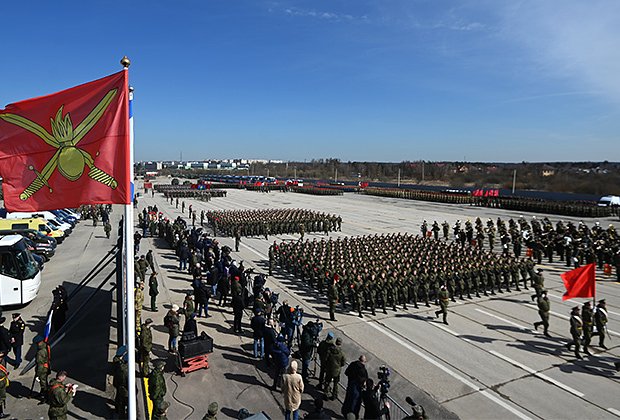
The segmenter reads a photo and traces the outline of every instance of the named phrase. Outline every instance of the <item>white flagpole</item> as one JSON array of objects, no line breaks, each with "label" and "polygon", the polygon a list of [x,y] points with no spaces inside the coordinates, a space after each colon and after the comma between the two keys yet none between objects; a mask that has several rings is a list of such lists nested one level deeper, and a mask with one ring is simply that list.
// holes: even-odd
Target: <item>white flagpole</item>
[{"label": "white flagpole", "polygon": [[[133,97],[133,88],[129,87],[129,175],[131,190],[131,203],[125,205],[124,212],[124,242],[123,246],[124,250],[124,268],[126,291],[126,299],[125,303],[126,319],[125,337],[128,354],[128,416],[129,420],[137,420],[137,412],[136,405],[137,401],[136,382],[136,366],[135,355],[136,351],[135,342],[136,334],[135,325],[134,267],[133,221],[134,179],[134,138],[132,105]],[[129,58],[125,57],[120,61],[127,72],[130,64]]]}]

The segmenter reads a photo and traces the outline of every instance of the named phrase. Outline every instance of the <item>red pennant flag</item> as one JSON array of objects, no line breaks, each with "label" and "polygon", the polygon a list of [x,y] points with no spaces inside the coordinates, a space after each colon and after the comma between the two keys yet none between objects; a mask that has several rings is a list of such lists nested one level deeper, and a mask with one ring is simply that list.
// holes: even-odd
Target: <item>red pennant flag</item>
[{"label": "red pennant flag", "polygon": [[566,290],[562,298],[564,300],[577,297],[590,298],[595,296],[595,264],[592,263],[561,274],[561,277],[564,283]]},{"label": "red pennant flag", "polygon": [[68,207],[73,208],[83,204],[127,204],[131,202],[129,147],[129,117],[127,71],[122,71],[104,78],[49,95],[12,104],[0,111],[0,176],[4,177],[3,188],[5,205],[8,211],[33,211],[55,209]]}]

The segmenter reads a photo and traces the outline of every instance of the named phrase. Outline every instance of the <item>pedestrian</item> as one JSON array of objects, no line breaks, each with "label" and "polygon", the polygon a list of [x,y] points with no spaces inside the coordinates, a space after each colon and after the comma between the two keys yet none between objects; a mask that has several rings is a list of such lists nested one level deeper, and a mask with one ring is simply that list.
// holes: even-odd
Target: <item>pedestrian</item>
[{"label": "pedestrian", "polygon": [[14,313],[12,316],[13,319],[9,328],[9,332],[11,335],[11,347],[13,350],[13,354],[15,357],[15,362],[14,365],[16,370],[22,362],[22,347],[24,344],[24,332],[26,329],[26,324],[19,313]]},{"label": "pedestrian", "polygon": [[301,396],[304,390],[304,383],[301,375],[297,373],[297,362],[294,360],[291,362],[287,373],[283,375],[283,382],[282,386],[283,400],[285,411],[285,420],[299,420],[299,408],[301,404]]},{"label": "pedestrian", "polygon": [[254,342],[253,345],[253,354],[254,358],[262,359],[264,355],[264,337],[266,322],[262,310],[258,309],[251,320],[250,325],[252,329]]},{"label": "pedestrian", "polygon": [[173,304],[171,308],[168,312],[164,318],[164,325],[168,330],[169,337],[168,344],[168,352],[173,353],[177,353],[177,341],[180,334],[180,321],[178,313],[179,309],[179,305]]},{"label": "pedestrian", "polygon": [[566,344],[567,349],[570,351],[571,347],[575,345],[575,357],[578,359],[582,359],[582,358],[579,352],[580,348],[580,341],[583,329],[583,322],[580,316],[579,306],[577,306],[572,308],[571,312],[570,323],[570,333],[573,340]]},{"label": "pedestrian", "polygon": [[199,336],[198,335],[198,329],[196,319],[196,313],[194,312],[187,318],[186,316],[186,320],[184,324],[183,330],[183,334],[184,338],[185,336],[189,337],[193,335],[195,337]]},{"label": "pedestrian", "polygon": [[197,317],[203,316],[207,319],[209,317],[208,310],[208,302],[211,292],[211,288],[208,283],[206,279],[202,279],[197,281],[196,287],[194,289],[194,299],[196,306],[196,313]]},{"label": "pedestrian", "polygon": [[35,357],[35,379],[39,382],[40,390],[39,398],[43,400],[47,399],[48,395],[48,379],[50,371],[50,348],[47,342],[43,338],[42,336],[36,336],[33,341],[37,346],[37,351]]},{"label": "pedestrian", "polygon": [[365,365],[367,361],[365,355],[360,355],[360,357],[355,361],[348,365],[345,371],[348,380],[347,383],[346,393],[341,412],[344,417],[351,413],[355,414],[355,418],[359,418],[359,413],[361,408],[362,398],[362,391],[368,378],[368,373]]},{"label": "pedestrian", "polygon": [[147,318],[142,326],[140,333],[139,347],[139,351],[141,367],[141,372],[143,377],[147,377],[150,371],[149,362],[150,364],[150,354],[152,350],[153,343],[152,342],[152,331],[151,329],[153,321],[151,318]]},{"label": "pedestrian", "polygon": [[308,322],[304,327],[301,336],[299,340],[299,351],[302,363],[302,372],[301,374],[305,385],[307,385],[309,381],[309,368],[313,353],[314,349],[315,330],[313,322]]},{"label": "pedestrian", "polygon": [[541,321],[533,323],[535,328],[537,330],[541,324],[544,328],[544,335],[547,337],[551,337],[548,331],[549,323],[549,319],[550,303],[546,291],[543,291],[537,299],[537,303],[539,311],[539,316],[541,317]]},{"label": "pedestrian", "polygon": [[162,403],[167,392],[166,384],[165,379],[163,375],[163,370],[166,363],[162,360],[157,360],[153,363],[154,367],[150,374],[148,378],[148,394],[150,398],[153,403],[153,407],[159,407]]},{"label": "pedestrian", "polygon": [[340,375],[342,367],[346,364],[346,359],[341,348],[342,342],[341,338],[337,338],[334,346],[329,347],[327,351],[326,362],[325,383],[324,392],[326,397],[330,400],[334,400],[338,398]]},{"label": "pedestrian", "polygon": [[153,271],[149,278],[149,288],[150,304],[150,308],[152,312],[157,312],[157,304],[156,306],[157,297],[159,293],[158,288],[158,284],[157,275],[158,273]]},{"label": "pedestrian", "polygon": [[599,337],[599,347],[600,347],[606,350],[607,348],[605,345],[606,326],[608,319],[606,308],[606,302],[604,298],[598,302],[594,316],[597,330],[596,336],[597,334]]},{"label": "pedestrian", "polygon": [[317,353],[319,357],[320,365],[320,370],[318,390],[323,390],[325,383],[326,362],[327,358],[327,354],[329,347],[334,346],[334,335],[332,332],[328,332],[326,338],[320,342],[317,349]]},{"label": "pedestrian", "polygon": [[59,371],[54,379],[49,383],[49,402],[50,406],[48,410],[48,415],[50,420],[66,420],[67,418],[68,409],[67,405],[76,393],[77,385],[68,384],[64,385],[67,375],[67,371]]},{"label": "pedestrian", "polygon": [[9,414],[4,412],[4,410],[6,407],[6,391],[9,385],[9,373],[5,366],[5,353],[0,350],[0,419],[6,418],[10,416]]},{"label": "pedestrian", "polygon": [[434,311],[437,319],[441,313],[443,317],[443,323],[448,325],[447,318],[447,311],[450,299],[449,296],[449,292],[448,292],[445,284],[443,284],[440,289],[439,293],[439,297],[440,311]]},{"label": "pedestrian", "polygon": [[273,346],[271,350],[271,354],[273,358],[275,371],[274,376],[274,382],[272,386],[272,390],[276,390],[280,378],[284,372],[287,367],[289,363],[290,350],[286,345],[284,335],[278,335],[276,342]]},{"label": "pedestrian", "polygon": [[125,345],[118,348],[118,349],[113,359],[113,381],[112,383],[116,390],[115,393],[115,410],[119,417],[120,418],[126,418],[127,414],[128,399],[129,395],[128,390],[128,376],[127,353],[127,349]]},{"label": "pedestrian", "polygon": [[207,413],[203,416],[202,420],[217,420],[217,414],[219,410],[219,407],[217,402],[211,402],[208,407],[208,409]]},{"label": "pedestrian", "polygon": [[241,240],[241,236],[239,228],[237,227],[234,232],[235,246],[235,252],[239,252],[239,247]]}]

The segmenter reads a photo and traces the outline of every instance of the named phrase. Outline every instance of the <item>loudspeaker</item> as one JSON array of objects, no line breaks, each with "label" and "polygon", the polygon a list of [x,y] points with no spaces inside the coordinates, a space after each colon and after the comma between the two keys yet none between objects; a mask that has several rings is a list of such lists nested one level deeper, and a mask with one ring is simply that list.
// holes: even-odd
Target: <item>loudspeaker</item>
[{"label": "loudspeaker", "polygon": [[181,341],[179,344],[179,352],[182,358],[185,359],[194,357],[213,352],[213,339],[207,335],[203,332],[199,338],[189,341]]}]

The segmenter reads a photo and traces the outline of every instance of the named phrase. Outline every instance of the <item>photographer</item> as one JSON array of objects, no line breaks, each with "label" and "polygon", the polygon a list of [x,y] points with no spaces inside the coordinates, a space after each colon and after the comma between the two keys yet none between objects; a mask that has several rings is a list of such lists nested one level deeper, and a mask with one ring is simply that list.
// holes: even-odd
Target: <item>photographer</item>
[{"label": "photographer", "polygon": [[313,354],[314,348],[320,332],[319,325],[321,323],[309,321],[304,327],[299,342],[299,351],[302,362],[302,371],[301,375],[306,386],[309,382],[308,377],[308,370]]}]

